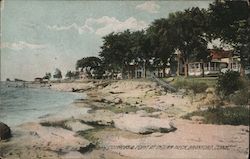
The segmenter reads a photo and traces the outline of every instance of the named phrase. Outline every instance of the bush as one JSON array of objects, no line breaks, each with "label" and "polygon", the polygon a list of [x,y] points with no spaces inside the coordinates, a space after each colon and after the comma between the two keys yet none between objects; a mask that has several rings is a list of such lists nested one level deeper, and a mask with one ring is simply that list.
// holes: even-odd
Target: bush
[{"label": "bush", "polygon": [[189,84],[189,85],[188,89],[193,90],[194,94],[199,93],[205,92],[208,87],[208,85],[207,84],[202,82],[197,82],[199,83],[193,83]]},{"label": "bush", "polygon": [[231,103],[232,102],[237,105],[247,105],[249,103],[250,95],[250,91],[249,93],[247,89],[243,89],[238,91],[237,91],[233,94],[230,96]]},{"label": "bush", "polygon": [[242,88],[243,86],[243,84],[240,78],[240,74],[238,72],[232,71],[228,71],[224,74],[220,74],[216,85],[216,90],[219,95],[226,96],[226,97],[238,90]]},{"label": "bush", "polygon": [[194,116],[200,116],[204,117],[204,123],[209,124],[219,124],[238,125],[249,125],[249,121],[250,117],[249,108],[243,106],[240,106],[236,107],[231,107],[223,108],[219,107],[213,108],[209,108],[208,110],[202,111],[196,111],[188,114],[182,117],[182,118],[191,120],[191,117]]}]

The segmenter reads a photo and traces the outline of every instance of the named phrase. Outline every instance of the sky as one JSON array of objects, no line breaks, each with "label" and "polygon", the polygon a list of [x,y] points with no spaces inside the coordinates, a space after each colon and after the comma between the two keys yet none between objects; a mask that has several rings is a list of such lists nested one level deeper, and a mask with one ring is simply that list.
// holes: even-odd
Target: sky
[{"label": "sky", "polygon": [[112,32],[119,32],[127,29],[134,30],[146,29],[150,23],[159,18],[167,18],[169,13],[182,10],[193,7],[207,8],[212,1],[211,0],[203,1],[177,0],[179,1],[95,1],[73,0],[2,0],[1,3],[1,56],[1,80],[18,78],[25,80],[32,80],[36,77],[43,77],[47,71],[53,74],[56,68],[60,69],[64,75],[69,70],[75,70],[75,64],[77,60],[87,56],[97,56],[100,50],[102,43],[102,37]]}]

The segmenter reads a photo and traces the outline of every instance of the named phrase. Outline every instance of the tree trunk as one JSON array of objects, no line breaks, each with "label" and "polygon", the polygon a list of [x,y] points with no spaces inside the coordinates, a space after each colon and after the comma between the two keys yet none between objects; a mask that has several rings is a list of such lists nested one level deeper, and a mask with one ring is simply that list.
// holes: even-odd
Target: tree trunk
[{"label": "tree trunk", "polygon": [[146,78],[146,65],[147,59],[144,63],[144,78]]},{"label": "tree trunk", "polygon": [[180,57],[178,57],[177,63],[178,61],[177,66],[177,76],[181,75],[180,74]]},{"label": "tree trunk", "polygon": [[202,77],[205,77],[204,70],[204,63],[202,59],[201,65]]},{"label": "tree trunk", "polygon": [[157,67],[157,77],[159,77],[160,73],[159,67]]},{"label": "tree trunk", "polygon": [[188,63],[189,65],[188,60],[187,58],[184,63],[185,64],[184,68],[185,76],[186,77],[190,76],[188,74]]},{"label": "tree trunk", "polygon": [[166,63],[164,63],[163,70],[163,76],[165,79],[166,75]]},{"label": "tree trunk", "polygon": [[241,77],[245,77],[245,66],[242,62],[240,65],[240,75]]}]

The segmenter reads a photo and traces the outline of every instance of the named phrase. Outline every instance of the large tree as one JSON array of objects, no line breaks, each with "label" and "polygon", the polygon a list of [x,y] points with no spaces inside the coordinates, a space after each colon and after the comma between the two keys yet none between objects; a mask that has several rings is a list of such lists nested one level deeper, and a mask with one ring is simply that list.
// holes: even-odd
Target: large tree
[{"label": "large tree", "polygon": [[250,55],[249,51],[250,45],[250,10],[249,3],[246,1],[231,1],[227,0],[225,1],[221,1],[217,0],[217,1],[211,4],[209,8],[210,18],[210,29],[212,38],[219,38],[223,43],[230,44],[234,49],[240,56],[241,66],[241,75],[244,75],[244,70],[245,66],[250,64]]},{"label": "large tree", "polygon": [[90,73],[97,71],[95,70],[100,70],[101,64],[102,64],[102,60],[100,58],[92,56],[88,57],[85,57],[81,59],[76,62],[76,69],[80,69],[79,68],[83,71],[85,68],[85,70],[90,77],[92,77],[92,74]]},{"label": "large tree", "polygon": [[163,19],[159,19],[155,20],[147,30],[147,33],[150,38],[150,46],[151,48],[154,61],[154,65],[157,67],[161,67],[163,70],[163,75],[165,78],[166,74],[165,69],[166,69],[168,62],[169,64],[170,58],[174,52],[174,46],[171,42],[170,30],[170,26],[169,21],[168,19],[161,18]]},{"label": "large tree", "polygon": [[134,58],[132,52],[131,48],[132,48],[131,32],[129,30],[125,30],[127,31],[116,33],[111,33],[104,37],[103,38],[103,45],[101,46],[101,50],[99,56],[103,59],[104,65],[106,69],[111,71],[112,72],[121,72],[124,74],[126,71],[128,66],[133,59]]},{"label": "large tree", "polygon": [[194,8],[188,9],[182,12],[179,12],[171,13],[168,18],[169,24],[168,32],[167,33],[168,39],[172,39],[169,41],[174,47],[174,48],[179,50],[181,54],[181,60],[183,61],[185,69],[185,76],[188,76],[188,64],[191,59],[199,60],[203,60],[203,61],[207,59],[209,55],[207,49],[207,45],[208,41],[206,36],[207,26],[207,13],[205,9],[200,9],[198,7]]},{"label": "large tree", "polygon": [[53,74],[53,78],[61,79],[62,78],[62,74],[60,69],[56,68],[55,71],[54,76]]},{"label": "large tree", "polygon": [[66,75],[64,76],[67,77],[70,79],[72,79],[73,76],[74,78],[74,73],[70,71],[67,71]]},{"label": "large tree", "polygon": [[50,80],[51,76],[51,73],[47,72],[49,73],[46,72],[45,76],[42,78],[45,79]]},{"label": "large tree", "polygon": [[151,68],[149,60],[152,59],[152,55],[153,56],[151,47],[150,38],[146,32],[142,30],[140,31],[136,31],[131,34],[132,48],[131,46],[132,57],[134,64],[141,66],[143,66],[144,70],[144,75],[146,78],[146,72]]}]

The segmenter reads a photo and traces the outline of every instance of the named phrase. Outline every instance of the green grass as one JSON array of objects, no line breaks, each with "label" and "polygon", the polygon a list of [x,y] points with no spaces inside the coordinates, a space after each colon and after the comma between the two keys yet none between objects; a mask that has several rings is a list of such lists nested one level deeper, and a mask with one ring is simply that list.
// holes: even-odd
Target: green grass
[{"label": "green grass", "polygon": [[185,114],[187,115],[182,116],[182,118],[190,120],[192,116],[200,116],[204,117],[204,123],[209,124],[229,125],[249,125],[250,115],[249,108],[248,108],[244,106],[239,106],[235,107],[231,107],[223,108],[219,107],[213,108],[209,108],[208,110],[202,111],[196,111],[191,113]]},{"label": "green grass", "polygon": [[215,86],[217,82],[217,77],[188,77],[178,76],[180,77],[175,77],[165,78],[166,81],[173,81],[169,84],[175,85],[176,83],[181,81],[185,83],[185,82],[188,83],[205,83],[209,86],[207,87],[215,87]]},{"label": "green grass", "polygon": [[215,87],[217,80],[216,78],[208,77],[203,78],[191,77],[186,77],[188,78],[182,77],[175,77],[171,79],[164,79],[167,81],[172,81],[169,83],[175,87],[175,88],[180,89],[192,90],[194,93],[194,94],[198,93],[202,93],[205,92],[208,87]]}]

